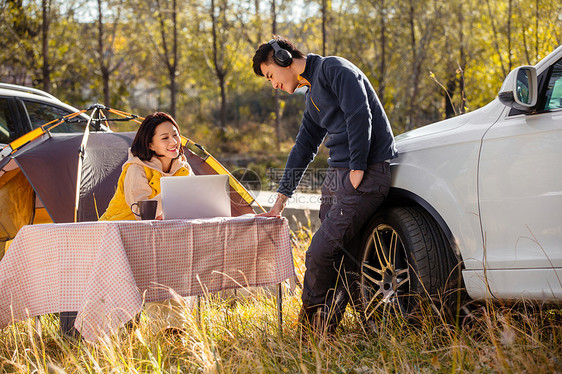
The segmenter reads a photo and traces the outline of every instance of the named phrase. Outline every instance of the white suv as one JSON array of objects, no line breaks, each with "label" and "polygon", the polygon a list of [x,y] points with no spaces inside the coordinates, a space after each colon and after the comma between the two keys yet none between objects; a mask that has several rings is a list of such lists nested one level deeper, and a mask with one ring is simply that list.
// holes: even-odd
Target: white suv
[{"label": "white suv", "polygon": [[399,157],[392,162],[393,181],[390,195],[385,207],[370,222],[364,237],[358,294],[361,307],[369,318],[378,307],[390,304],[409,314],[417,307],[419,298],[411,295],[443,296],[462,285],[471,298],[512,301],[524,299],[557,304],[562,303],[562,45],[536,65],[519,67],[508,75],[496,99],[479,110],[405,133],[396,138]]},{"label": "white suv", "polygon": [[[0,83],[0,149],[7,144],[38,127],[72,113],[78,112],[78,109],[64,103],[53,96],[43,91],[27,87],[3,83]],[[60,125],[53,129],[52,132],[61,133],[83,132],[85,123],[89,117],[83,113],[80,117],[82,122],[67,122]],[[106,127],[102,125],[100,130],[107,131]],[[92,127],[92,131],[96,130]]]}]

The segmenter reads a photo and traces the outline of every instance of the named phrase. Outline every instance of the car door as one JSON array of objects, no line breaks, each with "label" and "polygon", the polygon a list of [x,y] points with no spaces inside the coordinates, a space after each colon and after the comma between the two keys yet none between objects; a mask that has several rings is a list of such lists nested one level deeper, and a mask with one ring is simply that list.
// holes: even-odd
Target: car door
[{"label": "car door", "polygon": [[562,83],[562,58],[542,72],[539,80],[544,87],[539,87],[538,112],[530,114],[521,114],[506,107],[505,114],[484,136],[480,156],[478,181],[479,193],[479,210],[485,247],[484,272],[490,290],[493,296],[504,299],[527,297],[542,300],[559,300],[562,296]]}]

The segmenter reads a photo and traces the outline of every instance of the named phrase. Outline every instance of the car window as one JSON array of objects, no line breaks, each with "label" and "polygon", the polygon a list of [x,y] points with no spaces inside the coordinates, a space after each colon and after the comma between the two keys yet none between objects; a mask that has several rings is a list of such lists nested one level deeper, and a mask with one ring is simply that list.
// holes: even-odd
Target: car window
[{"label": "car window", "polygon": [[550,110],[555,109],[562,108],[562,60],[560,60],[553,65],[551,74],[546,90],[545,110]]},{"label": "car window", "polygon": [[[71,113],[67,109],[44,103],[27,100],[24,101],[29,118],[34,129],[54,120],[62,117]],[[56,133],[61,133],[84,132],[84,124],[68,123],[62,123],[50,131]]]},{"label": "car window", "polygon": [[0,98],[0,143],[8,143],[14,140],[17,136],[17,130],[10,111],[9,106],[8,100],[5,98]]}]

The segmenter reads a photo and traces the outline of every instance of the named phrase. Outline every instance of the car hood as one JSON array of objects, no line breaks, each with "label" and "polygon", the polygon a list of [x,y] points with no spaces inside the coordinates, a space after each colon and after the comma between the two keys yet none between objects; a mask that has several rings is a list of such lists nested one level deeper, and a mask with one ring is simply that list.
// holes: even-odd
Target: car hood
[{"label": "car hood", "polygon": [[416,142],[424,142],[428,140],[450,135],[451,131],[469,124],[491,124],[495,123],[505,107],[497,98],[485,106],[474,111],[455,117],[418,128],[401,134],[395,137],[397,147],[399,151],[402,146]]}]

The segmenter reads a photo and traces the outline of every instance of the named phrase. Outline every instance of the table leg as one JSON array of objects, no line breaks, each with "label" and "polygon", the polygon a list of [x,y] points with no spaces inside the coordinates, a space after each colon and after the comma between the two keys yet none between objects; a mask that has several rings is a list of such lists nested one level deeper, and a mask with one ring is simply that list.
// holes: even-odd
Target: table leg
[{"label": "table leg", "polygon": [[65,312],[59,312],[60,318],[60,332],[62,336],[72,337],[75,338],[79,337],[79,333],[74,326],[75,321],[77,316],[78,311],[69,311]]},{"label": "table leg", "polygon": [[195,297],[197,297],[196,306],[196,317],[199,328],[201,328],[202,324],[201,309],[201,296],[199,295]]},{"label": "table leg", "polygon": [[36,316],[34,317],[35,323],[35,328],[40,339],[41,337],[42,339],[42,326],[40,316]]},{"label": "table leg", "polygon": [[282,289],[282,283],[277,284],[277,305],[278,319],[279,331],[281,336],[283,335],[282,318],[282,296],[283,298]]}]

